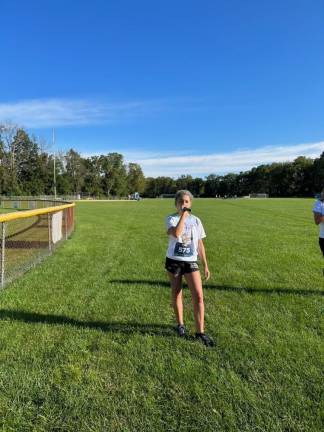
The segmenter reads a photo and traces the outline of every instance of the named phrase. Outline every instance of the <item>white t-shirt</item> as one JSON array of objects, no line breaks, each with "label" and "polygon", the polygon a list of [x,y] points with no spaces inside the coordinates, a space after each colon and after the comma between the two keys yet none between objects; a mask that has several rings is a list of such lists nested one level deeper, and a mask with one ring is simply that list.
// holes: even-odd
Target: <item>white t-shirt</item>
[{"label": "white t-shirt", "polygon": [[[315,213],[318,213],[323,216],[324,216],[324,202],[320,200],[317,200],[314,205],[312,210],[314,214]],[[320,231],[319,237],[324,238],[324,222],[319,223]]]},{"label": "white t-shirt", "polygon": [[[169,235],[169,241],[166,256],[171,259],[190,262],[191,261],[196,261],[198,257],[198,240],[206,237],[206,235],[202,224],[199,218],[191,214],[185,218],[184,228],[180,236],[176,239],[173,235]],[[172,227],[176,227],[181,217],[176,213],[169,216],[165,219],[166,230]]]}]

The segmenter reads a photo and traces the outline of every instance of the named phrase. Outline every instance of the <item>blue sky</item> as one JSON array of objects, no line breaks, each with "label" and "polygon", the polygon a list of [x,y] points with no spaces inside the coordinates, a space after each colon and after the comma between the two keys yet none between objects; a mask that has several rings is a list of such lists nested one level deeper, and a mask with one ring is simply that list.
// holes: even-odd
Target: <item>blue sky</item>
[{"label": "blue sky", "polygon": [[52,126],[56,131],[56,150],[65,150],[72,147],[83,155],[99,154],[117,151],[124,154],[126,161],[140,162],[146,176],[189,174],[203,176],[213,173],[238,172],[260,164],[294,159],[297,155],[318,156],[324,149],[324,4],[322,0],[249,1],[225,0],[186,1],[182,0],[45,1],[1,0],[0,50],[0,123],[9,120],[25,127],[31,132],[50,141]]}]

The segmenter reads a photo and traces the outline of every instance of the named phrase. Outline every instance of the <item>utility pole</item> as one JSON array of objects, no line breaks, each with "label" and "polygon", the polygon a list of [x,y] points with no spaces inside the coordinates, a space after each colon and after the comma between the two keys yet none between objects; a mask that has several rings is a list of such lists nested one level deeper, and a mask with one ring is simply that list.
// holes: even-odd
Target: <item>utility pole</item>
[{"label": "utility pole", "polygon": [[56,161],[55,144],[55,131],[53,127],[52,134],[52,142],[54,150],[54,172],[53,176],[54,184],[54,198],[56,201],[57,196],[56,189]]}]

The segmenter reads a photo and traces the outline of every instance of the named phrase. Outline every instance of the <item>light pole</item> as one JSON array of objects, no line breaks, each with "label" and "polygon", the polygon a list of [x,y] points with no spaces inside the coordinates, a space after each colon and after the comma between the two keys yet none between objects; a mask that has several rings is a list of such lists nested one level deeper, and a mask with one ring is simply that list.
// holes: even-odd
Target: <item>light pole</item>
[{"label": "light pole", "polygon": [[56,162],[55,145],[55,131],[53,127],[52,134],[52,140],[54,151],[54,171],[53,175],[54,189],[54,199],[56,200],[57,195],[56,192]]}]

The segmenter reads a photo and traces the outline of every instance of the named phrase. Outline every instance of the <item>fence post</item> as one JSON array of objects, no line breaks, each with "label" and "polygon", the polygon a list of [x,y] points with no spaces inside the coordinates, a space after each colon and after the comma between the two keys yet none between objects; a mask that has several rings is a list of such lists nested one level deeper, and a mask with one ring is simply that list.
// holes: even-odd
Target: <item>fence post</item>
[{"label": "fence post", "polygon": [[5,280],[5,242],[6,226],[5,222],[2,222],[1,225],[2,225],[1,230],[1,273],[1,288],[5,287],[4,286]]},{"label": "fence post", "polygon": [[65,236],[65,240],[69,239],[68,238],[68,230],[67,226],[68,218],[68,209],[65,209],[64,212],[64,220]]},{"label": "fence post", "polygon": [[51,236],[51,215],[52,214],[48,213],[48,237],[49,249],[50,253],[52,249]]}]

